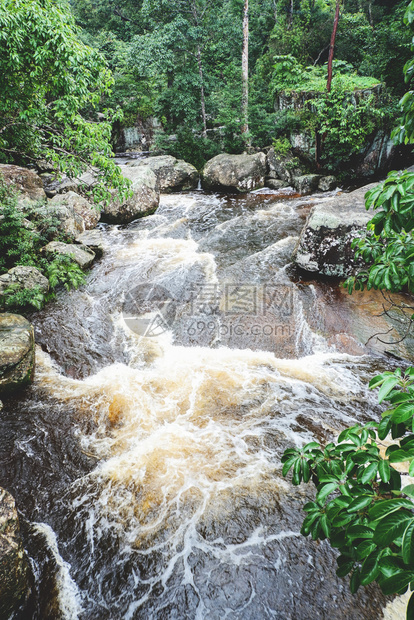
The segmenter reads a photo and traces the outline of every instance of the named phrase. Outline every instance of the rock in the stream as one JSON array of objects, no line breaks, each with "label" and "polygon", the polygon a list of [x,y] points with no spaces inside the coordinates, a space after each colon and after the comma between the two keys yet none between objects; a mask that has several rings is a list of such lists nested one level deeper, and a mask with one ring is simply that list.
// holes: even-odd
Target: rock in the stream
[{"label": "rock in the stream", "polygon": [[89,230],[82,233],[76,237],[76,243],[89,248],[94,252],[97,258],[102,257],[104,251],[108,244],[108,240],[103,232],[99,230],[95,229],[93,230]]},{"label": "rock in the stream", "polygon": [[360,188],[350,193],[339,194],[330,200],[323,201],[312,208],[301,234],[295,257],[295,261],[298,266],[306,271],[315,272],[328,276],[345,277],[351,274],[357,266],[351,246],[352,241],[364,228],[373,215],[366,211],[364,197],[366,192],[375,185],[371,184]]},{"label": "rock in the stream", "polygon": [[0,314],[0,395],[12,393],[25,387],[32,382],[33,378],[35,362],[34,345],[34,331],[32,325],[22,316],[9,313]]},{"label": "rock in the stream", "polygon": [[288,184],[292,184],[294,177],[298,177],[304,174],[304,169],[297,157],[294,157],[292,153],[285,155],[275,152],[273,146],[268,152],[266,158],[268,173],[269,177],[283,180]]},{"label": "rock in the stream", "polygon": [[0,618],[7,620],[16,611],[23,599],[27,596],[29,589],[29,567],[20,536],[19,521],[14,499],[6,490],[0,487]]},{"label": "rock in the stream", "polygon": [[272,189],[277,190],[284,188],[288,186],[287,182],[284,181],[280,179],[270,178],[271,177],[266,177],[265,182],[266,186]]},{"label": "rock in the stream", "polygon": [[79,191],[81,183],[78,179],[74,179],[64,176],[60,178],[54,174],[44,173],[41,176],[43,182],[44,190],[48,198],[52,198],[59,194],[63,194],[69,192],[75,192]]},{"label": "rock in the stream", "polygon": [[61,255],[68,256],[73,260],[83,269],[90,267],[95,258],[95,254],[89,247],[75,244],[68,244],[61,242],[50,242],[41,250],[47,253],[56,253]]},{"label": "rock in the stream", "polygon": [[0,173],[3,177],[7,186],[13,186],[19,193],[18,201],[20,205],[29,202],[34,202],[47,199],[43,186],[42,178],[33,171],[26,168],[9,164],[0,164]]},{"label": "rock in the stream", "polygon": [[152,170],[156,174],[160,192],[172,192],[189,190],[197,188],[199,177],[197,169],[193,166],[183,160],[178,160],[172,156],[166,155],[162,156],[150,157],[145,159],[134,161],[129,164],[130,167],[146,167]]},{"label": "rock in the stream", "polygon": [[296,190],[302,195],[306,195],[310,194],[318,188],[318,184],[321,179],[321,175],[313,174],[305,174],[307,175],[302,175],[293,179],[293,183]]},{"label": "rock in the stream", "polygon": [[131,188],[132,192],[132,196],[126,199],[120,199],[117,190],[111,190],[112,199],[109,204],[103,205],[102,219],[110,223],[119,224],[127,224],[136,219],[142,217],[149,215],[155,212],[159,204],[159,190],[156,174],[149,168],[144,166],[138,167],[129,167],[125,166],[122,170],[122,174],[132,182]]},{"label": "rock in the stream", "polygon": [[263,187],[266,173],[266,157],[262,152],[249,155],[245,154],[239,155],[220,154],[208,161],[205,166],[202,173],[202,179],[203,187],[210,190],[234,191],[242,193],[254,190]]},{"label": "rock in the stream", "polygon": [[57,195],[49,202],[49,206],[63,206],[68,207],[71,209],[83,219],[84,223],[84,229],[89,230],[95,228],[100,219],[100,211],[98,207],[93,205],[85,198],[73,191],[69,191],[66,193]]},{"label": "rock in the stream", "polygon": [[19,265],[10,269],[7,273],[0,275],[0,295],[2,295],[6,289],[12,286],[17,290],[21,290],[25,289],[32,290],[37,288],[43,295],[49,291],[49,281],[37,268],[30,266],[23,266]]},{"label": "rock in the stream", "polygon": [[332,175],[327,175],[329,176],[324,176],[319,179],[318,188],[320,191],[325,192],[334,190],[337,186],[337,181],[336,177]]}]

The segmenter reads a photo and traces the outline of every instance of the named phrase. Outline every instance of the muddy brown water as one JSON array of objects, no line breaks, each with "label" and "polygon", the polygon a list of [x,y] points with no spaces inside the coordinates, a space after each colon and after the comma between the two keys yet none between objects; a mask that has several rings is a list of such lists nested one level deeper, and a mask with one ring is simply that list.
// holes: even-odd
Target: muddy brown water
[{"label": "muddy brown water", "polygon": [[403,345],[365,343],[372,333],[389,326],[378,312],[378,299],[370,295],[350,300],[336,284],[305,281],[292,268],[291,255],[310,205],[329,196],[301,197],[264,191],[241,197],[196,193],[163,196],[157,214],[123,227],[101,225],[99,230],[105,251],[80,290],[64,294],[33,317],[38,345],[35,385],[23,395],[6,401],[0,416],[0,480],[16,496],[35,579],[31,597],[17,618],[101,620],[130,619],[276,619],[285,620],[382,618],[385,599],[374,586],[351,596],[347,580],[335,578],[336,555],[326,542],[313,542],[300,536],[301,508],[314,489],[306,486],[295,488],[281,476],[280,458],[285,448],[315,439],[326,443],[345,426],[380,414],[373,395],[366,388],[371,374],[395,363],[380,354],[389,349],[404,355]]}]

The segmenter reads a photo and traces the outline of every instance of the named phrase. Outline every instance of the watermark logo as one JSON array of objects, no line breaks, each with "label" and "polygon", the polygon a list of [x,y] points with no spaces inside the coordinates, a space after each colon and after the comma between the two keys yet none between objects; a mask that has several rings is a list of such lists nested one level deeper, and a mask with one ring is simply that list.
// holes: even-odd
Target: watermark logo
[{"label": "watermark logo", "polygon": [[129,329],[140,336],[149,337],[154,337],[158,336],[172,328],[176,314],[177,305],[166,288],[156,284],[143,284],[135,287],[126,293],[122,312],[124,320]]},{"label": "watermark logo", "polygon": [[175,321],[179,319],[181,332],[184,328],[190,337],[206,331],[217,331],[217,335],[226,336],[241,336],[244,328],[247,335],[251,337],[281,334],[286,335],[290,332],[290,319],[293,313],[293,285],[267,284],[263,285],[236,282],[220,284],[211,283],[200,285],[195,285],[185,292],[184,301],[178,302],[165,287],[155,284],[140,284],[126,293],[123,308],[123,317],[127,326],[138,335],[148,337],[156,337],[169,330],[173,330]]}]

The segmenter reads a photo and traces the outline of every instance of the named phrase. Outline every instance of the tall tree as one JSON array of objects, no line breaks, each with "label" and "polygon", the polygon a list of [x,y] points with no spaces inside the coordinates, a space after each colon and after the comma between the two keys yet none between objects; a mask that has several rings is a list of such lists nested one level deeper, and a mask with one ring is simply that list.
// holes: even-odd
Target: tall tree
[{"label": "tall tree", "polygon": [[242,97],[241,104],[242,126],[242,135],[245,143],[248,143],[249,124],[248,123],[248,84],[249,46],[249,0],[244,0],[243,21],[243,33],[242,56]]},{"label": "tall tree", "polygon": [[340,8],[341,0],[336,0],[336,6],[334,20],[333,28],[331,37],[329,49],[328,64],[327,92],[329,93],[331,89],[332,75],[332,68],[334,53],[335,42],[338,25],[339,20]]}]

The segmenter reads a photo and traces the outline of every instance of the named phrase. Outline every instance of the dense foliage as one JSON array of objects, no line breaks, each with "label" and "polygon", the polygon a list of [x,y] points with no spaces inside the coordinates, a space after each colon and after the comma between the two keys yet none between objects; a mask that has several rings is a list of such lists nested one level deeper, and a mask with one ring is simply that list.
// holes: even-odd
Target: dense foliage
[{"label": "dense foliage", "polygon": [[[198,165],[219,151],[240,152],[246,146],[241,138],[241,61],[243,2],[238,0],[120,0],[115,4],[108,0],[100,0],[91,4],[86,0],[73,0],[75,18],[83,30],[83,39],[104,54],[113,72],[115,80],[112,94],[106,98],[108,105],[120,105],[125,113],[125,123],[129,125],[156,117],[160,125],[154,144],[166,152],[184,157]],[[328,51],[336,3],[324,0],[250,0],[249,84],[249,125],[252,145],[262,147],[271,144],[274,138],[289,138],[292,130],[314,131],[319,119],[330,106],[335,106],[335,116],[321,130],[325,136],[323,164],[333,168],[342,156],[356,153],[364,139],[376,127],[394,125],[397,99],[405,92],[401,77],[403,65],[410,59],[410,35],[403,22],[407,1],[375,0],[371,2],[349,1],[342,6],[335,46],[334,85],[332,101],[321,98],[316,116],[275,110],[275,99],[282,88],[297,92],[302,90],[322,92],[326,84]],[[356,89],[365,89],[384,81],[388,88],[376,101],[354,103],[351,93]],[[355,116],[356,121],[346,137],[346,126]],[[344,92],[347,111],[341,111]],[[290,82],[286,82],[286,66],[290,64],[288,72]],[[203,119],[203,98],[206,113]]]},{"label": "dense foliage", "polygon": [[0,100],[0,162],[26,163],[42,159],[59,171],[75,177],[93,165],[102,183],[126,189],[119,169],[110,158],[112,152],[110,142],[112,122],[117,115],[109,109],[105,110],[106,122],[97,122],[96,112],[103,96],[109,94],[113,79],[98,51],[83,44],[68,8],[51,0],[0,0],[0,72],[4,86]]},{"label": "dense foliage", "polygon": [[[374,581],[378,582],[384,594],[404,593],[410,584],[414,590],[414,501],[414,485],[402,486],[402,477],[398,468],[404,463],[410,476],[414,476],[414,368],[410,367],[406,371],[384,372],[370,381],[370,388],[379,388],[379,402],[387,402],[389,406],[379,423],[372,421],[362,426],[356,425],[343,431],[339,436],[337,443],[330,443],[323,449],[314,441],[301,448],[289,448],[282,458],[284,476],[293,468],[293,485],[311,481],[317,486],[316,499],[303,506],[307,515],[303,522],[301,533],[314,539],[329,539],[331,545],[339,550],[337,575],[341,577],[351,574],[350,585],[352,593]],[[414,595],[412,593],[407,611],[407,619],[414,619]]]},{"label": "dense foliage", "polygon": [[68,236],[59,231],[58,222],[53,216],[48,216],[45,212],[42,204],[25,205],[23,210],[17,203],[17,194],[0,179],[0,206],[1,210],[0,227],[0,274],[17,265],[37,267],[48,279],[51,291],[46,296],[38,287],[23,290],[17,285],[12,285],[6,289],[0,297],[0,310],[23,309],[27,307],[41,308],[45,301],[53,297],[56,288],[62,284],[67,290],[72,287],[76,288],[85,281],[85,275],[76,262],[67,256],[57,255],[45,255],[40,251],[50,240],[71,241]]}]

